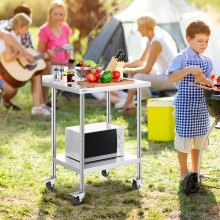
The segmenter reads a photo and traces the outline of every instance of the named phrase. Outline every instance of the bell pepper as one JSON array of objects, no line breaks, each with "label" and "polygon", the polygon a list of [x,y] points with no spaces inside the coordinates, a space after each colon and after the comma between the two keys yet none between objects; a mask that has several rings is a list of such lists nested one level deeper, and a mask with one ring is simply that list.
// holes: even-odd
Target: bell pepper
[{"label": "bell pepper", "polygon": [[113,75],[111,71],[106,71],[102,73],[100,77],[100,81],[103,83],[111,82],[113,78]]}]

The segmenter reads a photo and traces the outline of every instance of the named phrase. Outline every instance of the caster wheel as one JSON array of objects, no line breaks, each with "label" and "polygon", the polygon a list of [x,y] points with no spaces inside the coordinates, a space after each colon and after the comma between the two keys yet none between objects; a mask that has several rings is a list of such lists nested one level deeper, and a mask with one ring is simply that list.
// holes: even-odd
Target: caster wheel
[{"label": "caster wheel", "polygon": [[132,189],[136,190],[140,188],[140,185],[138,185],[136,180],[133,180],[132,185]]},{"label": "caster wheel", "polygon": [[101,170],[103,171],[101,172],[104,177],[107,177],[109,174],[110,173],[105,170]]},{"label": "caster wheel", "polygon": [[200,183],[198,183],[198,174],[193,172],[191,172],[187,174],[184,179],[183,185],[183,189],[186,195],[191,195],[189,194],[197,193],[200,187]]},{"label": "caster wheel", "polygon": [[75,197],[73,197],[73,205],[78,205],[82,204],[82,200],[79,199],[79,196]]},{"label": "caster wheel", "polygon": [[51,182],[46,182],[46,187],[50,190],[54,189],[53,188],[53,186]]}]

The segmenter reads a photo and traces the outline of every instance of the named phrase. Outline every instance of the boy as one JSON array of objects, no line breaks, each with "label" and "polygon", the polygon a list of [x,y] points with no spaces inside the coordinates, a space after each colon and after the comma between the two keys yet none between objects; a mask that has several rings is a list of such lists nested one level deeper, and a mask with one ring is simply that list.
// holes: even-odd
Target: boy
[{"label": "boy", "polygon": [[180,169],[180,175],[182,180],[188,173],[187,159],[188,153],[191,153],[192,165],[192,172],[197,172],[198,168],[198,163],[199,153],[203,143],[207,146],[209,141],[204,139],[209,127],[209,116],[202,89],[189,85],[192,83],[199,82],[211,85],[214,83],[208,79],[213,71],[213,65],[211,59],[201,54],[207,49],[210,33],[211,33],[210,28],[202,21],[198,20],[190,23],[186,30],[186,38],[188,43],[188,47],[177,55],[171,62],[167,71],[168,79],[169,82],[175,82],[178,90],[174,100],[175,109],[176,131],[176,135],[174,143],[177,152]]}]

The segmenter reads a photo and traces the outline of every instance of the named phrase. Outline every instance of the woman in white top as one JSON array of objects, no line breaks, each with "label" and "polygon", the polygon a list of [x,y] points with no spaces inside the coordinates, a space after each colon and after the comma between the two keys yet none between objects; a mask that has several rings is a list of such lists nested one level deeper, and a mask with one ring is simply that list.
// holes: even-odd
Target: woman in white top
[{"label": "woman in white top", "polygon": [[[149,41],[148,42],[145,50],[140,58],[134,61],[125,64],[124,72],[130,75],[135,79],[147,81],[151,81],[151,88],[158,91],[167,90],[171,90],[176,88],[174,84],[168,83],[165,73],[167,69],[170,62],[175,55],[162,37],[156,36],[154,30],[156,25],[156,21],[152,17],[148,16],[143,16],[145,17],[141,17],[137,20],[138,30],[141,33],[142,37],[147,37]],[[128,95],[127,99],[123,108],[123,112],[136,108],[133,102],[133,98],[136,92],[137,91],[132,89],[128,91]],[[149,88],[143,88],[142,91],[142,99],[146,99],[151,97],[151,92]]]}]

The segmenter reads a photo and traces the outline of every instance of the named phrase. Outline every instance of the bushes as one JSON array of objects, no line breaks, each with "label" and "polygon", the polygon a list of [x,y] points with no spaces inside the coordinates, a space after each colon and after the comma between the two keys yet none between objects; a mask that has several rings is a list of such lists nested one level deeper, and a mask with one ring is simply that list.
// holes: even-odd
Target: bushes
[{"label": "bushes", "polygon": [[33,20],[32,24],[35,26],[39,26],[43,24],[46,21],[47,9],[48,6],[52,0],[39,0],[35,1],[25,0],[15,0],[11,1],[5,0],[1,0],[0,9],[0,20],[5,19],[10,19],[13,15],[13,9],[19,5],[24,4],[28,5],[32,10]]},{"label": "bushes", "polygon": [[[67,6],[68,16],[68,22],[73,31],[73,35],[71,39],[71,43],[74,43],[75,52],[78,52],[82,55],[86,51],[87,45],[88,36],[91,31],[95,27],[100,23],[100,24],[88,39],[93,38],[110,17],[105,15],[110,14],[114,14],[119,10],[127,6],[131,1],[131,0],[77,0],[64,0]],[[0,20],[5,19],[10,19],[13,15],[13,9],[19,5],[24,4],[28,5],[32,9],[32,13],[33,17],[32,25],[38,27],[42,25],[46,20],[47,15],[47,11],[48,5],[54,0],[39,0],[35,1],[27,0],[15,0],[11,1],[5,0],[1,0],[0,9]]]}]

